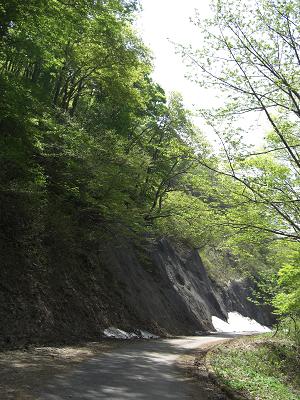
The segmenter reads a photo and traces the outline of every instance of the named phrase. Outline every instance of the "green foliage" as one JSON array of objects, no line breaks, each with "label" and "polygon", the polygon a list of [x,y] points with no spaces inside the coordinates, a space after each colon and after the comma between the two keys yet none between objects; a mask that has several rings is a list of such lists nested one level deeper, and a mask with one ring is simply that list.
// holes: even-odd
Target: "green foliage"
[{"label": "green foliage", "polygon": [[[223,122],[235,108],[234,101],[211,117],[207,112],[208,119],[218,134],[219,122],[225,127],[221,134],[223,149],[217,156],[199,130],[194,126],[179,94],[175,93],[166,99],[163,89],[151,79],[152,66],[149,52],[131,26],[138,6],[137,1],[45,0],[28,0],[23,2],[0,2],[0,101],[0,199],[9,216],[3,223],[3,238],[10,241],[13,226],[20,234],[16,240],[29,244],[28,236],[40,246],[65,245],[74,249],[78,238],[87,243],[101,239],[105,235],[132,234],[136,238],[150,232],[158,236],[165,235],[198,248],[218,274],[230,277],[255,275],[265,269],[273,276],[288,259],[288,245],[279,243],[279,236],[294,241],[299,241],[299,177],[297,169],[298,124],[283,111],[292,99],[287,96],[285,83],[281,76],[274,82],[258,80],[265,93],[277,86],[271,101],[281,102],[263,154],[253,155],[240,142],[241,130],[234,130],[231,120]],[[249,55],[239,40],[231,38],[216,45],[214,37],[208,33],[209,50],[204,55],[209,65],[218,66],[213,61],[218,51],[240,52],[237,56],[245,61],[250,75],[257,64],[257,57]],[[292,268],[285,267],[280,274],[281,291],[276,300],[276,307],[285,313],[298,304],[298,293],[292,285]],[[221,64],[223,83],[230,83],[244,90],[238,101],[238,111],[252,103],[253,96],[247,97],[244,78],[236,67],[231,70]],[[235,20],[244,29],[249,29],[241,17],[244,1],[238,6],[232,16],[226,6],[220,3],[216,11],[220,24],[227,32]],[[260,51],[264,51],[277,67],[272,38],[264,41],[245,32]],[[293,72],[288,88],[298,91],[298,73],[292,63],[284,66],[289,77]],[[260,35],[266,28],[256,14],[248,14],[245,21],[252,20]],[[271,3],[267,1],[262,4],[270,24]],[[278,32],[285,28],[277,11]],[[21,226],[12,215],[19,212],[21,216]],[[291,61],[291,56],[285,48],[286,59]],[[294,7],[288,11],[294,17]]]},{"label": "green foliage", "polygon": [[[193,145],[196,131],[190,120],[190,114],[183,108],[181,96],[174,93],[167,102],[163,91],[150,77],[152,68],[148,51],[134,32],[131,25],[137,5],[135,1],[124,2],[119,0],[109,2],[44,0],[15,3],[15,8],[5,4],[0,8],[6,22],[1,27],[1,49],[0,54],[1,84],[1,192],[14,192],[16,196],[26,192],[39,200],[46,220],[53,204],[59,204],[66,216],[66,222],[70,218],[80,219],[82,214],[92,219],[95,232],[100,224],[105,229],[118,232],[122,229],[138,234],[142,231],[158,229],[156,222],[165,214],[165,201],[172,191],[184,191],[181,181],[194,165],[194,152]],[[197,145],[205,147],[205,142],[202,138]]]},{"label": "green foliage", "polygon": [[300,316],[300,265],[291,265],[285,264],[280,270],[278,274],[279,278],[278,282],[280,287],[283,290],[275,297],[274,303],[276,307],[281,314],[294,314]]},{"label": "green foliage", "polygon": [[[298,126],[300,89],[298,53],[296,49],[299,38],[298,2],[294,0],[282,2],[267,0],[259,3],[255,1],[218,1],[212,1],[213,16],[204,23],[196,17],[195,22],[203,32],[205,38],[203,46],[200,50],[182,49],[184,56],[191,61],[193,72],[204,86],[220,87],[224,92],[225,105],[217,110],[204,110],[203,114],[220,139],[222,161],[214,171],[231,178],[237,184],[232,186],[236,195],[234,200],[243,205],[237,208],[235,213],[228,214],[230,218],[230,223],[245,230],[264,231],[299,241],[300,226],[299,215],[299,175],[300,163],[298,151],[300,137]],[[241,123],[241,114],[260,112],[269,122],[272,130],[262,150],[252,150],[243,144]],[[240,211],[246,208],[246,214]],[[210,168],[206,161],[201,161]],[[243,222],[242,214],[246,216]]]},{"label": "green foliage", "polygon": [[243,394],[247,399],[258,398],[262,400],[294,400],[299,399],[300,383],[297,368],[299,353],[292,342],[285,340],[279,340],[259,339],[255,338],[253,339],[246,339],[235,345],[237,346],[220,347],[218,351],[214,352],[211,357],[212,365],[218,377],[223,383],[234,391]]},{"label": "green foliage", "polygon": [[278,289],[272,301],[275,311],[279,316],[281,320],[281,330],[293,338],[298,345],[300,345],[300,276],[299,251],[295,251],[291,257],[292,264],[284,264],[278,273]]},{"label": "green foliage", "polygon": [[[300,39],[299,18],[299,2],[295,0],[279,1],[266,0],[261,2],[241,0],[224,1],[212,1],[212,16],[204,22],[200,15],[195,17],[194,23],[199,26],[204,38],[202,48],[196,50],[181,47],[182,54],[189,63],[192,77],[206,87],[218,88],[223,91],[224,105],[216,109],[202,110],[202,115],[220,140],[220,157],[199,157],[199,164],[215,175],[214,183],[209,190],[210,208],[213,212],[214,237],[219,253],[229,251],[248,272],[252,272],[258,279],[258,300],[272,304],[281,318],[288,318],[293,327],[289,332],[294,331],[297,338],[300,305],[299,278],[299,257],[293,260],[291,254],[299,253],[300,229],[300,182],[299,135],[300,83],[298,45]],[[260,113],[269,123],[269,131],[262,147],[258,149],[246,145],[243,140],[244,129],[242,115]]]}]

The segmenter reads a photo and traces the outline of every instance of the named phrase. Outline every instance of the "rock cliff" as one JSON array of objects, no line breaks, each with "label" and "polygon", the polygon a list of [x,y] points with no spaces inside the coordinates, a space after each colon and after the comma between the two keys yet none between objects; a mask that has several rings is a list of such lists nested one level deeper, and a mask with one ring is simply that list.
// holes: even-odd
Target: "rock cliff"
[{"label": "rock cliff", "polygon": [[74,249],[73,255],[59,247],[52,248],[48,260],[48,267],[14,256],[15,263],[3,265],[1,272],[0,298],[1,338],[2,344],[16,345],[37,342],[44,343],[56,341],[63,342],[100,338],[102,330],[109,326],[115,326],[127,330],[138,328],[162,335],[175,334],[194,334],[198,331],[213,331],[211,319],[212,314],[226,321],[228,311],[238,311],[242,314],[257,319],[261,324],[269,325],[273,322],[269,309],[252,304],[247,300],[250,290],[251,282],[232,282],[229,287],[221,288],[209,278],[198,252],[181,246],[176,246],[165,239],[161,239],[146,250],[121,241],[118,243],[106,242],[93,249]]}]

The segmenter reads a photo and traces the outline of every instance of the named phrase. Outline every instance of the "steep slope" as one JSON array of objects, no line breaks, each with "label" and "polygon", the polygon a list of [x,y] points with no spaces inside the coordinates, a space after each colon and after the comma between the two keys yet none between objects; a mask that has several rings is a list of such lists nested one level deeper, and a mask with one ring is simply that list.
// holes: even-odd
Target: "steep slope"
[{"label": "steep slope", "polygon": [[138,248],[130,243],[123,240],[102,242],[91,248],[80,246],[65,249],[62,243],[53,243],[43,250],[44,258],[22,257],[22,252],[14,242],[5,247],[2,240],[2,261],[0,295],[1,340],[4,345],[21,345],[25,343],[57,341],[76,341],[80,339],[99,339],[103,329],[112,325],[125,329],[143,328],[159,334],[193,334],[197,331],[213,330],[211,319],[212,314],[225,320],[228,310],[236,310],[247,316],[253,317],[263,324],[270,324],[272,320],[269,311],[248,302],[249,287],[250,283],[234,283],[227,289],[220,288],[210,280],[197,251],[173,244],[164,238],[150,246]]}]

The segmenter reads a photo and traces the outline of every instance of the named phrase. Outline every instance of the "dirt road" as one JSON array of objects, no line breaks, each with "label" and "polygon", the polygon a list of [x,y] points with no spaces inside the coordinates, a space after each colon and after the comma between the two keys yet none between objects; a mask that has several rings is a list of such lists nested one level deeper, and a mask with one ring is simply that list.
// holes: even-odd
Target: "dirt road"
[{"label": "dirt road", "polygon": [[47,386],[40,391],[37,397],[40,400],[99,400],[103,399],[110,400],[125,400],[129,399],[154,400],[164,399],[168,400],[207,399],[206,394],[201,395],[201,389],[196,381],[182,373],[177,364],[178,359],[192,350],[220,340],[227,339],[229,335],[224,336],[180,337],[182,338],[134,342],[123,347],[116,349],[109,353],[94,357],[81,364],[68,374],[57,375]]}]

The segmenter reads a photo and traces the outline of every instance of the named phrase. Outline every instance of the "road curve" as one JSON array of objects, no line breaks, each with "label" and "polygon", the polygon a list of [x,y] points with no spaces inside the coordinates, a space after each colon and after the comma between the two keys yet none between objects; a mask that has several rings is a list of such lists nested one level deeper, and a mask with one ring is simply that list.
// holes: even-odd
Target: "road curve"
[{"label": "road curve", "polygon": [[39,400],[120,400],[136,399],[147,400],[157,400],[161,399],[172,400],[185,400],[194,398],[195,390],[194,381],[182,375],[176,365],[176,359],[191,350],[229,337],[231,335],[217,336],[182,337],[173,339],[164,339],[152,341],[136,341],[116,349],[108,353],[94,357],[83,363],[67,375],[56,375],[52,382],[37,395]]}]

